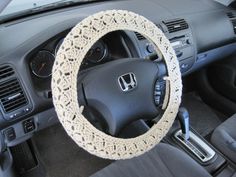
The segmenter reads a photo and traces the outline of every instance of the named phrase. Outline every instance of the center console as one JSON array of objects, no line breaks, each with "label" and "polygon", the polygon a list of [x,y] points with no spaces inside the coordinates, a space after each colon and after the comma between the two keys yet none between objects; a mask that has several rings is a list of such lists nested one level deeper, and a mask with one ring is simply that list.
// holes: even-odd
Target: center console
[{"label": "center console", "polygon": [[[196,60],[196,45],[194,42],[194,40],[190,26],[186,20],[184,19],[171,19],[173,20],[163,21],[161,23],[157,24],[158,28],[162,30],[165,35],[169,40],[175,52],[180,64],[180,68],[183,75],[189,72],[194,64]],[[140,34],[136,32],[135,33],[137,41],[137,45],[139,46],[140,50],[141,53],[139,55],[144,58],[149,58],[149,56],[153,56],[156,53],[153,46],[152,42],[147,40],[145,37]]]},{"label": "center console", "polygon": [[179,110],[178,115],[179,123],[180,121],[181,130],[179,130],[174,133],[174,137],[177,142],[181,144],[182,144],[182,146],[188,150],[199,160],[203,163],[207,162],[213,159],[216,154],[216,152],[205,142],[192,131],[189,130],[189,114],[186,108],[181,107]]},{"label": "center console", "polygon": [[189,138],[187,141],[184,136],[184,135],[181,130],[179,130],[174,134],[174,138],[186,148],[197,158],[203,163],[207,162],[213,159],[216,154],[216,153],[210,146],[197,136],[194,132],[190,131],[189,134]]},{"label": "center console", "polygon": [[166,142],[174,146],[183,150],[184,151],[196,161],[201,165],[211,174],[217,174],[221,169],[225,167],[226,163],[226,161],[222,154],[215,149],[210,143],[193,129],[189,124],[189,119],[190,119],[188,111],[184,108],[180,108],[178,115],[178,120],[175,121],[171,129],[168,134],[164,139]]},{"label": "center console", "polygon": [[207,170],[211,175],[219,177],[223,176],[224,177],[231,177],[235,172],[234,168],[235,168],[234,164],[233,164],[222,154],[214,147],[203,137],[199,134],[191,127],[189,125],[189,120],[190,118],[188,112],[185,108],[180,108],[178,115],[178,120],[175,121],[171,129],[166,136],[163,141],[172,145],[184,151],[190,156]]}]

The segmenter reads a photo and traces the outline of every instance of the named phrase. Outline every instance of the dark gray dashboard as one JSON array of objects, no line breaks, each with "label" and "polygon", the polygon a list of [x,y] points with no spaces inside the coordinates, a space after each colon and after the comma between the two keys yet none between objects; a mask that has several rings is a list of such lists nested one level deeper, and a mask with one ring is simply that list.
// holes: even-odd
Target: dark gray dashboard
[{"label": "dark gray dashboard", "polygon": [[[40,83],[33,77],[29,67],[30,57],[44,46],[48,44],[53,40],[57,41],[61,38],[74,26],[84,18],[92,14],[103,10],[118,9],[122,9],[135,12],[144,16],[157,24],[171,41],[179,59],[183,75],[189,74],[195,70],[204,66],[211,62],[231,54],[235,51],[236,47],[235,41],[236,37],[233,24],[234,17],[228,15],[229,11],[234,14],[234,10],[224,6],[211,0],[128,0],[130,1],[123,0],[119,1],[110,1],[93,3],[85,5],[55,10],[5,23],[0,25],[0,66],[8,64],[14,68],[16,77],[20,83],[29,103],[30,110],[23,114],[8,120],[3,110],[0,119],[0,129],[3,133],[11,127],[17,132],[21,132],[21,137],[28,136],[33,132],[50,124],[56,117],[51,99],[42,95],[43,91],[40,92],[36,83]],[[134,56],[144,58],[151,54],[150,48],[150,42],[140,36],[132,32],[127,32],[120,36],[126,40],[122,47],[131,51],[126,51],[128,56],[130,52]],[[34,121],[34,128],[30,133],[23,131],[25,119]],[[186,26],[182,29],[171,32],[167,24],[175,24],[177,21]],[[50,90],[50,80],[44,81],[48,83],[49,88],[44,90]],[[14,110],[14,114],[18,113],[18,110]],[[14,144],[7,140],[7,144]],[[25,106],[24,109],[29,107]]]}]

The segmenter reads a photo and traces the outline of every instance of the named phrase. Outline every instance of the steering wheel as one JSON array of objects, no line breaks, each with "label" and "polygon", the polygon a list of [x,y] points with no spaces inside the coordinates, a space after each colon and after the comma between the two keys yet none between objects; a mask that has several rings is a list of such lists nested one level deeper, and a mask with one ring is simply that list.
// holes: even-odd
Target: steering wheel
[{"label": "steering wheel", "polygon": [[[103,158],[114,159],[125,159],[134,157],[142,154],[154,147],[165,136],[172,124],[177,114],[179,106],[181,101],[182,87],[181,75],[177,58],[173,49],[169,41],[157,26],[144,17],[129,11],[121,10],[109,10],[97,13],[86,18],[74,27],[67,35],[58,51],[53,68],[52,77],[52,85],[53,101],[59,120],[70,137],[80,146],[92,154]],[[118,30],[126,30],[138,32],[153,42],[156,51],[165,65],[164,69],[160,66],[159,62],[137,58],[127,58],[109,62],[91,70],[78,79],[78,73],[82,61],[93,44],[106,34]],[[147,119],[154,119],[158,114],[157,92],[159,87],[157,80],[164,78],[166,85],[163,107],[164,111],[160,120],[156,123],[145,133],[134,138],[125,139],[114,137],[123,127],[136,120],[144,118]],[[94,108],[101,114],[108,126],[109,134],[104,133],[93,126],[82,114],[84,106],[88,106]],[[77,101],[80,100],[80,105]]]}]

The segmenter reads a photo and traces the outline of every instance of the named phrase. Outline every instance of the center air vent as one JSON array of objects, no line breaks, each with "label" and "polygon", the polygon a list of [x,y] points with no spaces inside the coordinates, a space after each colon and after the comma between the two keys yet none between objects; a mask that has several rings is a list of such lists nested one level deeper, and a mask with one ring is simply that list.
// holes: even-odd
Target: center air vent
[{"label": "center air vent", "polygon": [[0,101],[2,105],[4,112],[8,113],[24,106],[27,104],[27,100],[22,88],[19,82],[15,77],[14,79],[12,79],[2,83],[0,83]]},{"label": "center air vent", "polygon": [[[138,40],[145,40],[147,38],[141,34],[137,32],[134,32]],[[160,25],[156,24],[156,25],[163,33],[163,30]]]},{"label": "center air vent", "polygon": [[1,66],[0,69],[0,80],[5,78],[8,77],[12,76],[14,73],[14,72],[13,68],[8,65],[4,65],[6,66]]},{"label": "center air vent", "polygon": [[234,33],[236,34],[236,13],[230,12],[228,12],[227,15],[229,18],[233,26]]},{"label": "center air vent", "polygon": [[163,22],[166,26],[170,34],[171,33],[179,31],[186,29],[190,28],[189,27],[187,22],[183,19],[175,19],[177,20],[163,21]]},{"label": "center air vent", "polygon": [[230,12],[228,12],[227,15],[230,19],[232,18],[236,18],[236,13]]}]

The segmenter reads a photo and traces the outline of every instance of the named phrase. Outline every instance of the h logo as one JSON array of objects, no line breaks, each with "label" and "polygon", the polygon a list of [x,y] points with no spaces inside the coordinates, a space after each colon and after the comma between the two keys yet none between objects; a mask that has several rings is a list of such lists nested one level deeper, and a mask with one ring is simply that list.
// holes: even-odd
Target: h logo
[{"label": "h logo", "polygon": [[121,76],[119,76],[118,81],[119,84],[122,91],[126,92],[131,90],[135,88],[137,85],[137,81],[135,76],[134,73],[129,73],[125,74]]}]

